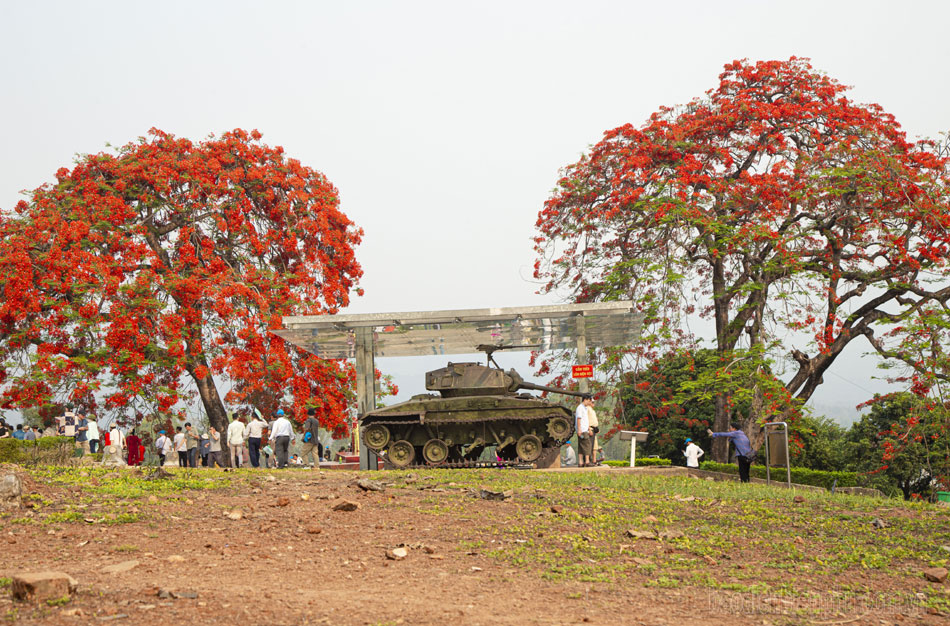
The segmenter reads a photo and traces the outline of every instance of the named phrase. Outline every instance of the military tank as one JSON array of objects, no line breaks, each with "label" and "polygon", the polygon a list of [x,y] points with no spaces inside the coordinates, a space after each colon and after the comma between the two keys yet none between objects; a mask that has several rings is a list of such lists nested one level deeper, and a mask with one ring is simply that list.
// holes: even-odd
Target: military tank
[{"label": "military tank", "polygon": [[437,393],[419,394],[404,402],[366,413],[360,419],[361,443],[381,455],[386,462],[397,469],[413,466],[473,467],[479,465],[479,458],[486,447],[495,446],[499,457],[507,464],[529,464],[538,460],[547,449],[558,448],[574,434],[573,412],[563,406],[524,392],[530,389],[581,397],[585,394],[526,382],[514,369],[502,370],[491,356],[494,351],[528,346],[481,346],[476,349],[487,353],[487,364],[471,363],[448,363],[446,367],[426,372],[426,389]]}]

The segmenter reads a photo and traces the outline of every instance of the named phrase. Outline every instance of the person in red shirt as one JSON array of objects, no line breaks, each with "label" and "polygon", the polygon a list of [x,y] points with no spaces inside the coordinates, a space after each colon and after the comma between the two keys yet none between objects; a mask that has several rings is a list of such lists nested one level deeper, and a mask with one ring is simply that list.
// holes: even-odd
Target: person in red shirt
[{"label": "person in red shirt", "polygon": [[134,428],[126,438],[126,440],[128,451],[127,461],[129,466],[136,466],[141,464],[142,460],[142,448],[140,438],[135,433]]}]

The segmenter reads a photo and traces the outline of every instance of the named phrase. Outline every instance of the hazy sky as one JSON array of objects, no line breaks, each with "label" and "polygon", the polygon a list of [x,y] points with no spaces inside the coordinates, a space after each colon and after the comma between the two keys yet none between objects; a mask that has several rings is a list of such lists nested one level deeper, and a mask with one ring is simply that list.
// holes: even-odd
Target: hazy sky
[{"label": "hazy sky", "polygon": [[[715,86],[723,65],[735,59],[786,59],[792,55],[810,57],[814,65],[851,87],[854,100],[880,103],[914,136],[934,136],[950,128],[950,89],[946,76],[950,3],[944,2],[689,2],[209,2],[2,2],[0,6],[0,113],[7,126],[0,147],[0,208],[11,209],[20,193],[52,179],[57,168],[70,165],[75,155],[129,142],[154,127],[194,139],[240,127],[260,129],[267,144],[285,146],[288,154],[325,173],[341,191],[343,210],[366,231],[359,253],[366,295],[353,303],[348,313],[554,303],[553,297],[536,295],[529,271],[534,260],[530,240],[538,211],[557,179],[558,169],[573,162],[607,130],[628,122],[639,125],[660,106],[686,102]],[[818,403],[854,405],[880,386],[867,378],[873,369],[861,348],[855,347],[816,397]],[[429,360],[383,361],[410,393]]]}]

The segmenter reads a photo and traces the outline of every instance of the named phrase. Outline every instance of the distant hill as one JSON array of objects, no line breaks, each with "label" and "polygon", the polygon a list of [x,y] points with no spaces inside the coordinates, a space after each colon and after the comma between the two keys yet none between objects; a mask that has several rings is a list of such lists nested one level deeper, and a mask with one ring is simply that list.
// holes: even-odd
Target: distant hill
[{"label": "distant hill", "polygon": [[859,420],[862,413],[857,410],[854,404],[818,402],[809,402],[808,405],[816,416],[824,416],[847,428],[853,423]]}]

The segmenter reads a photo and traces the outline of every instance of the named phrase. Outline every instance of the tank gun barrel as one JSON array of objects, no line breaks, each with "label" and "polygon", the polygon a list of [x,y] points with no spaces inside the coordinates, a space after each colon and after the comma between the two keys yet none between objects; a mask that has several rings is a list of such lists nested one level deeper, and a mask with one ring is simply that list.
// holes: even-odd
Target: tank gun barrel
[{"label": "tank gun barrel", "polygon": [[517,388],[524,389],[533,390],[559,394],[580,397],[587,395],[587,392],[568,390],[562,389],[555,387],[540,385],[524,381],[521,381]]}]

